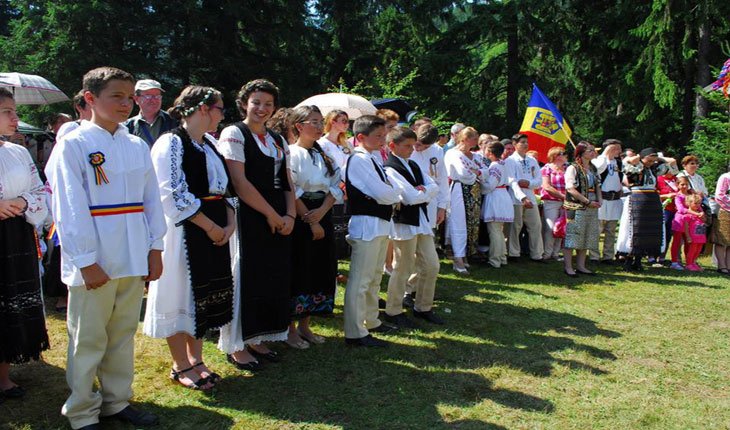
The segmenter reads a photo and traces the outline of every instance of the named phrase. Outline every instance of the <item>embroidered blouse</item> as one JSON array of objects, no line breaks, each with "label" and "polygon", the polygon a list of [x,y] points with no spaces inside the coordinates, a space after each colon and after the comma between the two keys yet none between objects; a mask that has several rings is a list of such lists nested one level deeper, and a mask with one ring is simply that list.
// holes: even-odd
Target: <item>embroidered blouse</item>
[{"label": "embroidered blouse", "polygon": [[327,176],[327,169],[322,155],[312,147],[311,151],[297,145],[293,145],[289,147],[291,152],[290,162],[291,176],[295,191],[296,198],[300,198],[305,192],[321,192],[330,193],[335,199],[336,203],[343,203],[343,193],[339,186],[341,179],[341,169],[330,159],[334,172],[333,176]]},{"label": "embroidered blouse", "polygon": [[28,204],[24,217],[26,221],[36,227],[42,224],[47,214],[48,210],[46,203],[46,193],[44,185],[41,181],[36,166],[29,153],[23,146],[8,142],[0,142],[0,200],[8,200],[22,197]]}]

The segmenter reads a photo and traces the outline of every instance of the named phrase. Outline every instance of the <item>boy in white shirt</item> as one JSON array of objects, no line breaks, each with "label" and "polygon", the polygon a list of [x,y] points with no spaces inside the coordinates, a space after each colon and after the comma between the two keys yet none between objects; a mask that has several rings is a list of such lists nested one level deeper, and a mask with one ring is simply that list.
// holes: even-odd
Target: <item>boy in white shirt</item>
[{"label": "boy in white shirt", "polygon": [[[83,78],[84,97],[92,112],[91,121],[83,121],[78,128],[65,135],[56,146],[45,170],[51,187],[54,220],[62,246],[62,281],[69,286],[67,325],[69,337],[67,381],[72,393],[61,410],[75,429],[99,429],[99,417],[112,417],[140,426],[157,424],[156,415],[132,408],[129,403],[134,372],[134,335],[137,329],[145,281],[157,280],[162,272],[162,239],[166,231],[157,182],[147,143],[132,135],[121,124],[133,109],[134,79],[129,73],[108,66],[90,70]],[[95,377],[99,378],[100,392],[92,392]]]},{"label": "boy in white shirt", "polygon": [[346,189],[352,215],[349,224],[349,233],[347,238],[352,247],[350,272],[345,294],[344,319],[345,340],[348,345],[371,347],[378,346],[387,346],[388,342],[372,337],[370,331],[385,333],[398,328],[381,322],[378,318],[378,295],[387,246],[391,227],[392,206],[400,201],[399,191],[393,187],[380,163],[380,149],[385,145],[385,121],[377,116],[365,115],[357,119],[352,127],[359,145],[348,160],[345,175]]},{"label": "boy in white shirt", "polygon": [[401,201],[394,214],[391,238],[394,244],[394,268],[388,284],[388,295],[385,320],[398,326],[414,328],[415,324],[403,313],[402,299],[405,291],[406,283],[414,268],[416,258],[420,259],[421,275],[424,278],[416,292],[416,300],[413,315],[433,323],[443,324],[443,321],[432,312],[433,300],[436,281],[439,269],[439,262],[433,238],[433,232],[428,215],[428,203],[438,195],[439,187],[428,175],[424,175],[416,162],[408,159],[413,152],[417,136],[413,131],[405,127],[396,127],[388,135],[389,147],[391,151],[385,165],[388,176],[400,193]]}]

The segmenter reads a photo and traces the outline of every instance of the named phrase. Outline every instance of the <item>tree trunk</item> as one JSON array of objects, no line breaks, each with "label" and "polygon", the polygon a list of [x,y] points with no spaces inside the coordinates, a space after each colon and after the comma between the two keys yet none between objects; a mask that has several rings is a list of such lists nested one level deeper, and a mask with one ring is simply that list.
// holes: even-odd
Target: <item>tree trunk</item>
[{"label": "tree trunk", "polygon": [[511,134],[518,131],[518,101],[519,79],[519,53],[518,22],[516,10],[512,16],[510,30],[507,40],[507,84],[506,107],[506,122],[507,132]]},{"label": "tree trunk", "polygon": [[[684,146],[691,139],[693,130],[693,123],[695,111],[695,93],[694,89],[695,81],[696,57],[693,57],[684,61],[683,80],[682,120],[680,143],[678,141],[679,147]],[[694,34],[693,23],[690,19],[685,22],[685,34],[687,42],[692,48],[696,48],[696,39]]]},{"label": "tree trunk", "polygon": [[[703,88],[710,83],[710,72],[708,62],[708,56],[710,48],[710,24],[708,16],[708,0],[703,0],[701,5],[700,16],[700,22],[698,36],[698,48],[696,78],[696,85]],[[697,94],[695,105],[695,133],[703,128],[699,125],[698,121],[706,117],[708,110],[708,100],[700,94]]]}]

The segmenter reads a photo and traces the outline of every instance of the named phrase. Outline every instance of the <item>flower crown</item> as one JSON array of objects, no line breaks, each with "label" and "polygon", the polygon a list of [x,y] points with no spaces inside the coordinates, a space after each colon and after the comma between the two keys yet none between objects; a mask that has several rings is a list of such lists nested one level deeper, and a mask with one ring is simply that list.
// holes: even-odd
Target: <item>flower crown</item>
[{"label": "flower crown", "polygon": [[210,88],[204,97],[200,102],[193,106],[187,108],[182,104],[175,106],[182,111],[182,116],[187,117],[193,113],[199,108],[206,104],[215,93],[215,90],[212,88]]}]

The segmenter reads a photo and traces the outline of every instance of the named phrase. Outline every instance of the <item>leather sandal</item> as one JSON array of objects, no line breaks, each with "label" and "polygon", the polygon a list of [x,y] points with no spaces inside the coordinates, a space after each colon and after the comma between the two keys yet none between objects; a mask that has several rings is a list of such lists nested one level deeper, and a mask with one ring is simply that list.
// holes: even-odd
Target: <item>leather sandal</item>
[{"label": "leather sandal", "polygon": [[178,383],[184,387],[189,389],[194,390],[206,391],[212,389],[212,387],[208,388],[204,388],[202,387],[209,383],[208,378],[200,378],[190,384],[185,384],[179,380],[185,372],[191,371],[194,369],[194,365],[186,369],[177,371],[173,368],[170,373],[170,379]]},{"label": "leather sandal", "polygon": [[[207,379],[210,383],[216,384],[222,381],[223,379],[220,375],[214,372],[209,372],[209,376],[208,376],[203,379]],[[206,365],[202,361],[192,366],[195,368]]]}]

